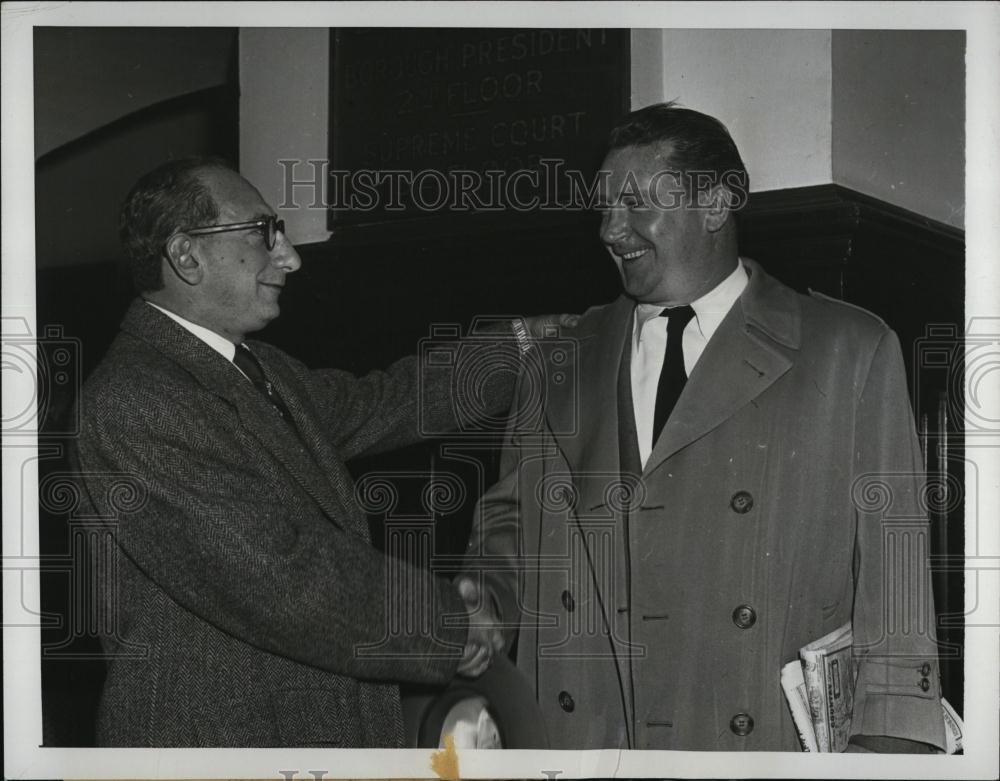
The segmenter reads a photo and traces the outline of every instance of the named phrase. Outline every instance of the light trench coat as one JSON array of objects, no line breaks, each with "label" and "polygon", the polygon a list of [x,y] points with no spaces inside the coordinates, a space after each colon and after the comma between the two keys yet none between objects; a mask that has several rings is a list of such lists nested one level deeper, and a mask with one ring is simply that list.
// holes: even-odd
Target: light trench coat
[{"label": "light trench coat", "polygon": [[797,658],[799,648],[851,620],[858,672],[852,733],[893,736],[944,746],[927,552],[929,543],[920,456],[898,340],[886,325],[868,312],[826,297],[797,294],[748,261],[749,285],[707,345],[644,468],[639,464],[628,370],[634,303],[626,297],[587,312],[564,343],[541,350],[535,369],[522,375],[498,483],[482,498],[470,542],[469,569],[481,574],[517,644],[516,661],[534,688],[553,749],[799,750],[799,741],[778,679],[783,664]]}]

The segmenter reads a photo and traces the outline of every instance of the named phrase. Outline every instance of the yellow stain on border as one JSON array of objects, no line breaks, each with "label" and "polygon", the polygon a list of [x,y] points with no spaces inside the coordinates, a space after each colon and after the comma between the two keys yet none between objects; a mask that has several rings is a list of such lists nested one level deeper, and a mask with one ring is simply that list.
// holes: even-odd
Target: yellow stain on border
[{"label": "yellow stain on border", "polygon": [[459,761],[454,741],[454,736],[448,733],[445,737],[445,749],[436,751],[431,756],[431,769],[436,773],[438,777],[447,781],[460,781],[459,765]]}]

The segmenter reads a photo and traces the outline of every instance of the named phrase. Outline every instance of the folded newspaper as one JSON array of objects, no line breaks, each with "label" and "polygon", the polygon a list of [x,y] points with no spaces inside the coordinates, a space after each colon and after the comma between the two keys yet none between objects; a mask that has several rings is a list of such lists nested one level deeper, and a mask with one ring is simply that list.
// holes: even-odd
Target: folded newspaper
[{"label": "folded newspaper", "polygon": [[[800,649],[800,659],[786,664],[781,671],[781,684],[804,752],[841,752],[845,750],[850,734],[856,671],[851,651],[853,640],[851,625],[848,623]],[[962,749],[963,722],[946,699],[941,698],[947,753],[952,754]]]}]

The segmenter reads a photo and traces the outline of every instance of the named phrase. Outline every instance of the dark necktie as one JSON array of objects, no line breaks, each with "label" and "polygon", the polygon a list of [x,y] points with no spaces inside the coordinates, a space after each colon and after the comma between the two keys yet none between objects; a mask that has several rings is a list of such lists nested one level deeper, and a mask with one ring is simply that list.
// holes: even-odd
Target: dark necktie
[{"label": "dark necktie", "polygon": [[239,344],[236,349],[233,361],[237,367],[241,370],[272,405],[286,422],[292,423],[291,417],[286,406],[278,392],[267,378],[262,366],[249,348],[244,344]]},{"label": "dark necktie", "polygon": [[686,382],[687,376],[685,371],[682,340],[683,331],[695,314],[690,306],[685,305],[666,309],[659,315],[668,318],[665,356],[657,387],[653,426],[653,444],[655,444],[681,393]]}]

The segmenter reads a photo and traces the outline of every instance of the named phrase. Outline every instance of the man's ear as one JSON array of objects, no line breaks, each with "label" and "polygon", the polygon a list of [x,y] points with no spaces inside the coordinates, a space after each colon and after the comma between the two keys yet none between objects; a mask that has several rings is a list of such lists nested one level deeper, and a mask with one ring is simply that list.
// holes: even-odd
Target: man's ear
[{"label": "man's ear", "polygon": [[709,196],[705,211],[704,223],[707,231],[711,233],[717,232],[723,228],[731,216],[730,201],[731,194],[725,186],[720,184],[713,187],[709,192]]},{"label": "man's ear", "polygon": [[201,281],[204,270],[201,263],[193,254],[193,243],[190,237],[182,233],[173,235],[168,241],[165,248],[165,255],[172,269],[177,277],[188,285],[196,285]]}]

